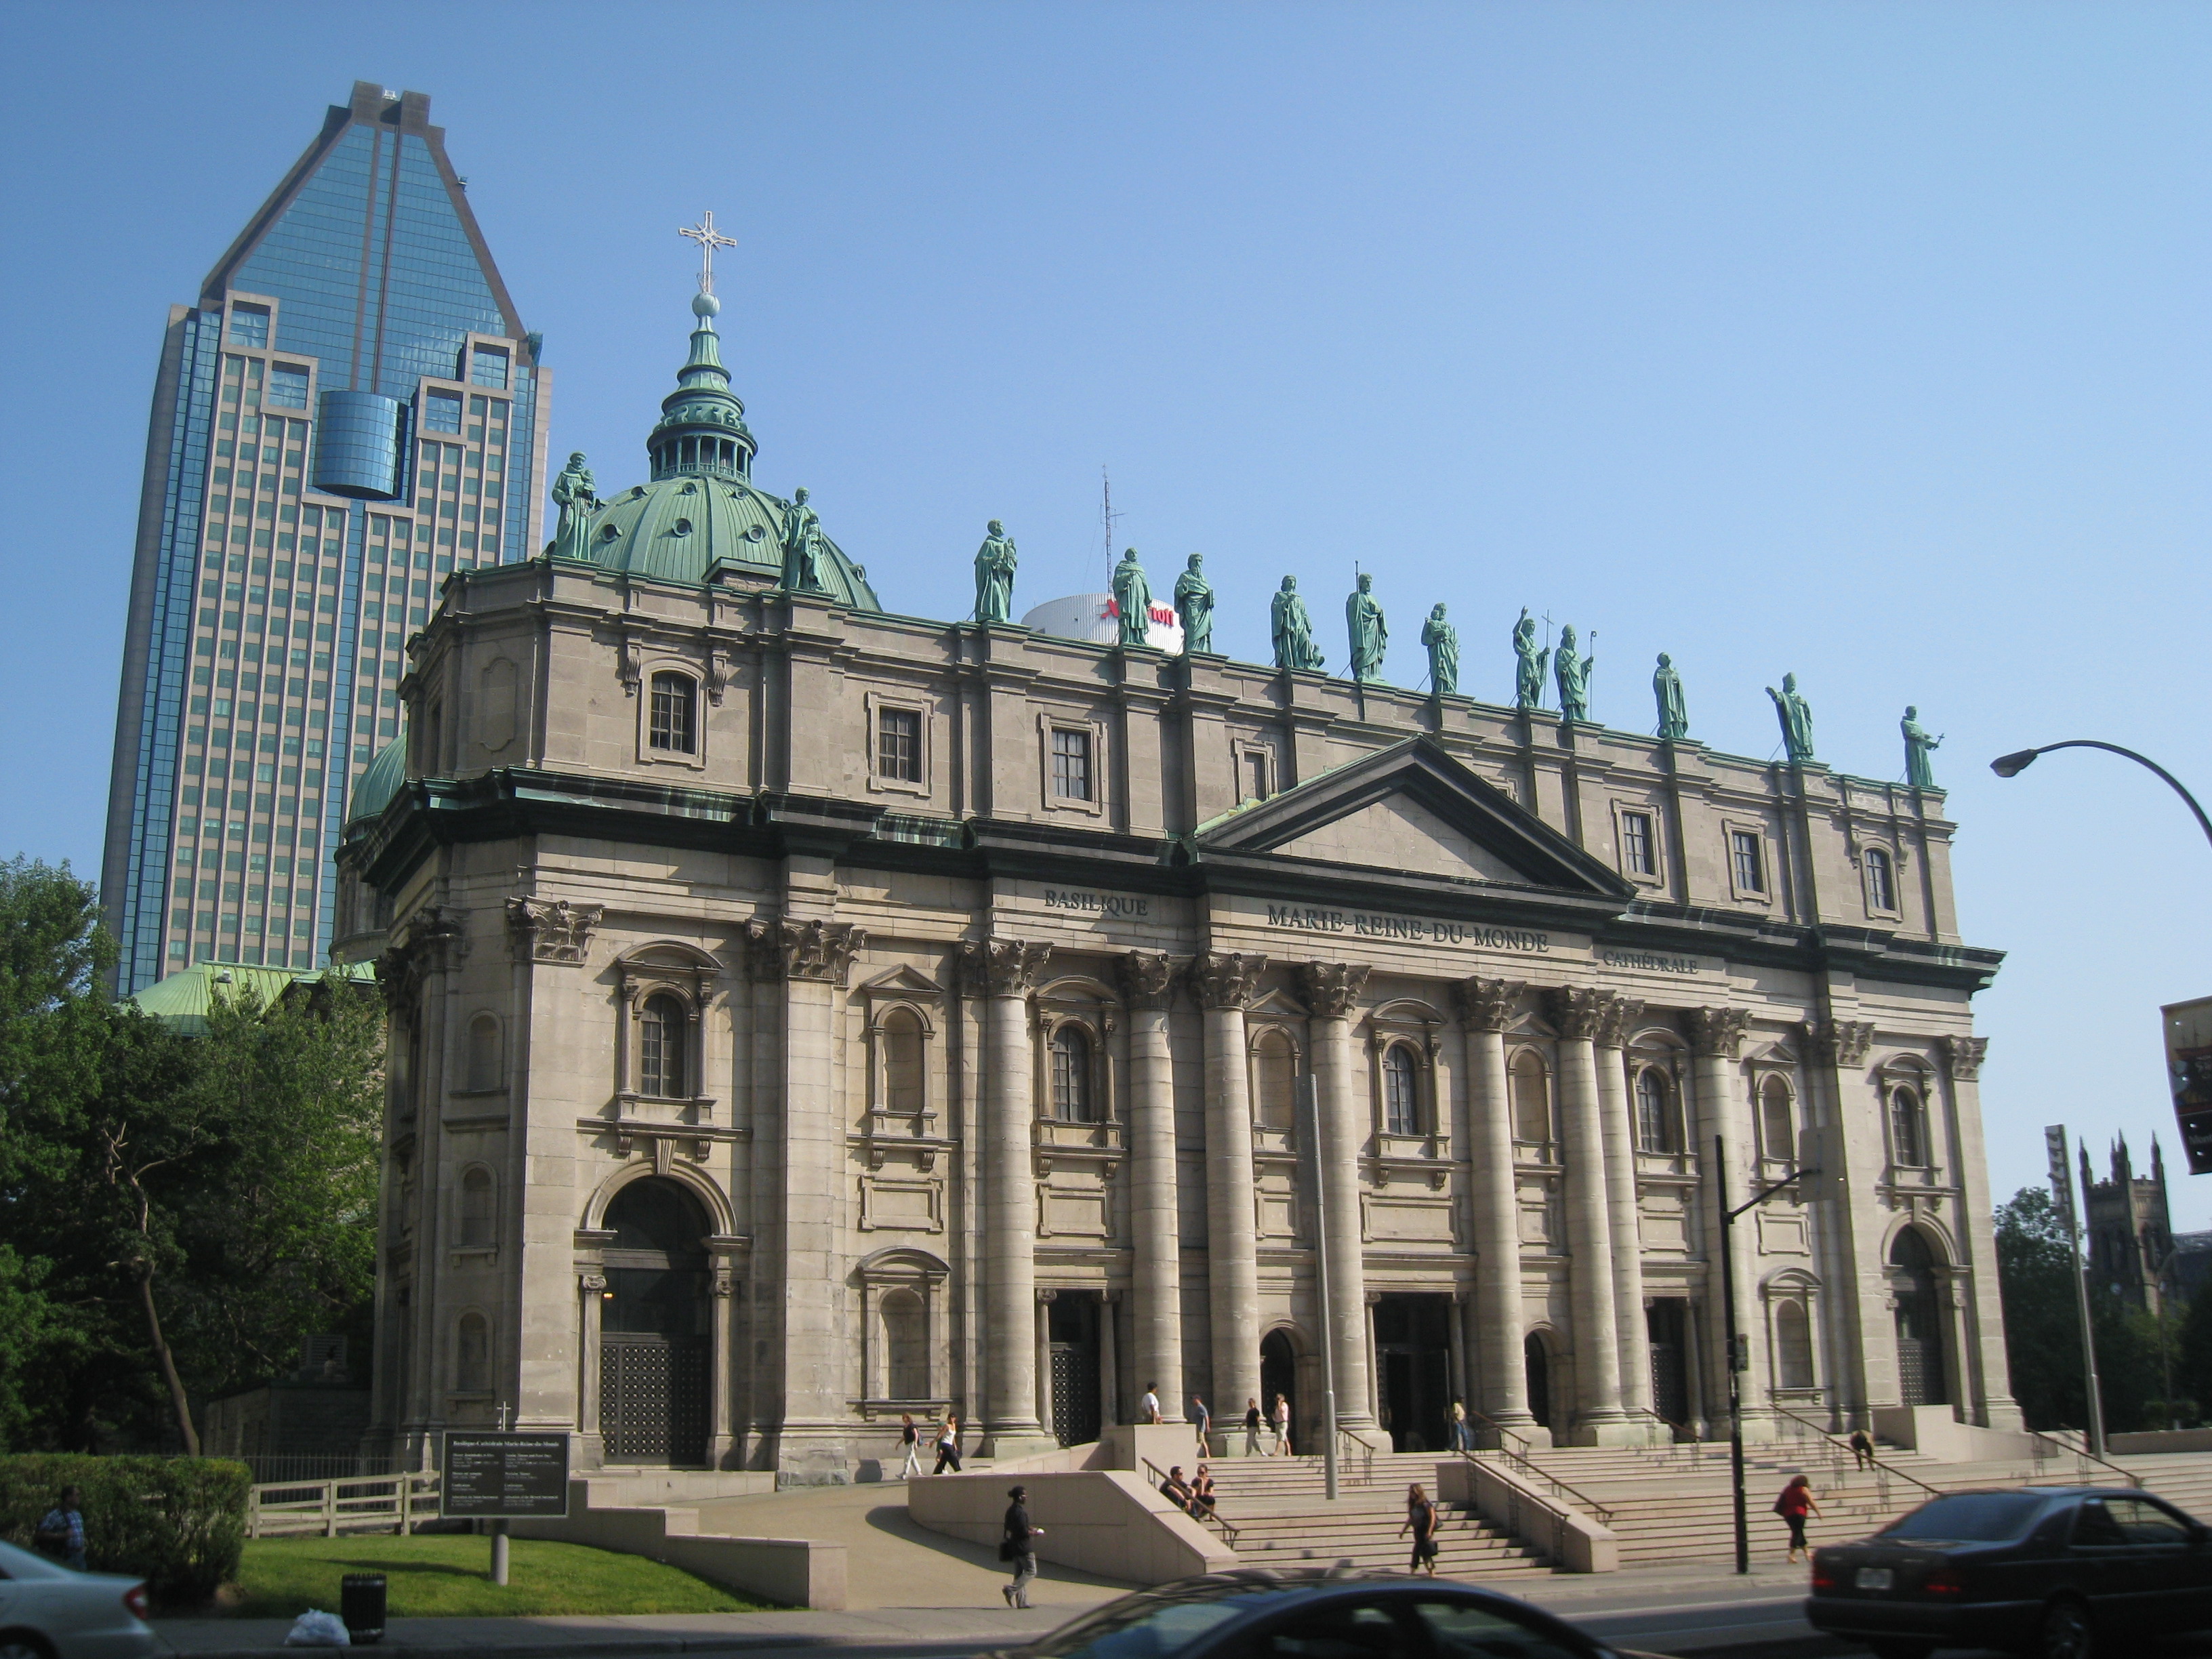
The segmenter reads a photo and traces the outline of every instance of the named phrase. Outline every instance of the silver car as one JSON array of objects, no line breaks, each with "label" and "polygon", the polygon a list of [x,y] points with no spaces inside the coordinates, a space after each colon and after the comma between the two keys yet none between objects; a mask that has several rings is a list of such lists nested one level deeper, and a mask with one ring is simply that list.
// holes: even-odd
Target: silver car
[{"label": "silver car", "polygon": [[147,1659],[159,1649],[157,1635],[143,1620],[149,1607],[145,1583],[130,1576],[79,1572],[19,1547],[0,1542],[0,1659]]}]

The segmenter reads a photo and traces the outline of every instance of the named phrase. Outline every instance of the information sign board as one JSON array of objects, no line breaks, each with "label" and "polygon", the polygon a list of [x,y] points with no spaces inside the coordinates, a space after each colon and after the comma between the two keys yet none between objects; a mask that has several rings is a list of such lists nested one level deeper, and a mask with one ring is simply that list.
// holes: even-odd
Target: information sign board
[{"label": "information sign board", "polygon": [[2165,1006],[2161,1010],[2169,1081],[2185,1154],[2191,1174],[2212,1174],[2212,997]]},{"label": "information sign board", "polygon": [[565,1433],[448,1431],[444,1437],[441,1500],[442,1514],[450,1518],[518,1518],[565,1517],[568,1512],[568,1436]]}]

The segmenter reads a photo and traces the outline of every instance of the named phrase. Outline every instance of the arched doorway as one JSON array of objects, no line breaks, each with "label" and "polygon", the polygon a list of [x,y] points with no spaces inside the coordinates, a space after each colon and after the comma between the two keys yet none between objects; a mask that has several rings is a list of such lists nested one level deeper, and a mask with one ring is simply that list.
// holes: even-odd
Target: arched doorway
[{"label": "arched doorway", "polygon": [[697,1465],[705,1462],[709,1376],[707,1222],[696,1201],[675,1181],[650,1176],[623,1188],[609,1205],[602,1226],[615,1236],[603,1252],[608,1285],[601,1307],[600,1425],[608,1462]]},{"label": "arched doorway", "polygon": [[1536,1423],[1547,1430],[1553,1427],[1551,1370],[1547,1345],[1540,1334],[1531,1332],[1524,1339],[1524,1373],[1528,1408]]},{"label": "arched doorway", "polygon": [[1933,1252],[1919,1229],[1908,1227],[1900,1231],[1891,1250],[1901,1404],[1910,1406],[1949,1404],[1944,1358],[1942,1307]]},{"label": "arched doorway", "polygon": [[[1279,1394],[1291,1402],[1292,1425],[1303,1426],[1297,1413],[1297,1357],[1293,1340],[1287,1331],[1279,1328],[1267,1333],[1261,1341],[1261,1401],[1271,1436],[1275,1400]],[[1293,1441],[1294,1450],[1303,1443]]]}]

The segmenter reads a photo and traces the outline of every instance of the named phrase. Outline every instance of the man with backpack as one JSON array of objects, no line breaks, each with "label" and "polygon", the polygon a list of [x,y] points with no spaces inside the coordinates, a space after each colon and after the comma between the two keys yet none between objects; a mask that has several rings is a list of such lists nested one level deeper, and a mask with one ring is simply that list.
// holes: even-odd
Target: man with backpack
[{"label": "man with backpack", "polygon": [[38,1552],[79,1572],[87,1570],[87,1546],[80,1489],[71,1485],[60,1491],[56,1507],[46,1513],[34,1529],[33,1542]]}]

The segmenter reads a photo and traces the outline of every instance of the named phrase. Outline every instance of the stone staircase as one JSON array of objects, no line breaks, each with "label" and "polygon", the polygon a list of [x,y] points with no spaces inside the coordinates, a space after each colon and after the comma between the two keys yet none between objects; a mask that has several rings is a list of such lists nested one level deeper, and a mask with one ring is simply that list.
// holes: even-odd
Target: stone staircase
[{"label": "stone staircase", "polygon": [[[1322,1462],[1319,1457],[1224,1459],[1212,1462],[1219,1514],[1237,1529],[1237,1553],[1241,1563],[1251,1566],[1324,1565],[1349,1560],[1356,1566],[1405,1569],[1411,1555],[1410,1534],[1401,1539],[1407,1487],[1418,1480],[1434,1498],[1441,1459],[1434,1454],[1379,1454],[1369,1458],[1346,1457],[1340,1465],[1340,1497],[1333,1504],[1326,1499]],[[1547,1577],[1553,1571],[1541,1554],[1460,1506],[1443,1505],[1437,1571],[1442,1577],[1490,1582]]]}]

